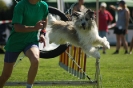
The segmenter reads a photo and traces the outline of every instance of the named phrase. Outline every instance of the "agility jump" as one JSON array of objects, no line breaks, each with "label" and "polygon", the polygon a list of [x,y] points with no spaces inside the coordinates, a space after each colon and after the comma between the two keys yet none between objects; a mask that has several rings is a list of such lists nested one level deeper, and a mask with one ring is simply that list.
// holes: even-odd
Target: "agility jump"
[{"label": "agility jump", "polygon": [[[96,68],[95,79],[93,82],[91,79],[86,73],[86,55],[82,52],[80,48],[76,48],[72,46],[70,48],[68,44],[62,44],[64,45],[60,45],[55,49],[50,51],[46,51],[40,50],[40,58],[52,58],[59,55],[63,52],[65,52],[60,56],[59,65],[67,71],[75,76],[77,76],[79,78],[84,79],[86,75],[86,77],[90,80],[88,81],[49,81],[39,82],[35,82],[34,85],[55,85],[53,84],[58,85],[76,85],[74,84],[79,85],[92,85],[96,86],[95,85],[99,88],[101,87],[100,84],[100,72],[99,63],[99,59],[96,59]],[[66,16],[61,12],[55,8],[51,7],[49,7],[49,10],[51,14],[55,14],[60,16],[61,18],[61,20],[66,21],[68,20]],[[25,82],[9,82],[5,85],[8,86],[20,86],[25,84]],[[58,53],[56,52],[57,50],[58,52]],[[77,57],[76,55],[77,53]],[[55,12],[57,13],[54,13]]]}]

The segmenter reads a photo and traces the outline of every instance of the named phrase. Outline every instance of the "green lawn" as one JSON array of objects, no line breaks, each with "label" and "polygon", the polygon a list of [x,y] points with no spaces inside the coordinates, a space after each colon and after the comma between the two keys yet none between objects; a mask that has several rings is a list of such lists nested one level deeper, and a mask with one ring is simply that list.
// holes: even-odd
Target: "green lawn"
[{"label": "green lawn", "polygon": [[[105,55],[104,56],[101,52],[100,66],[102,79],[102,84],[103,88],[133,88],[133,55],[125,55],[123,49],[121,49],[120,53],[117,55],[112,55],[112,54],[115,50],[116,49],[112,47],[110,50],[107,50],[107,54]],[[45,59],[41,59],[40,62],[39,70],[37,75],[36,80],[37,81],[58,80],[79,80],[79,79],[70,74],[64,70],[58,65],[59,61],[59,60],[58,56],[57,58],[47,60]],[[9,81],[26,81],[27,73],[29,66],[29,62],[27,58],[25,57],[23,60],[18,63],[15,67],[12,75]],[[87,74],[93,79],[94,79],[95,67],[95,59],[91,57],[87,59]],[[34,88],[92,88],[92,86],[34,86]],[[4,55],[2,54],[0,54],[0,73],[1,73],[3,65],[3,61]],[[11,87],[7,86],[3,88],[17,88],[19,87]],[[19,88],[25,88],[25,86],[20,86]],[[85,80],[87,80],[86,78]]]}]

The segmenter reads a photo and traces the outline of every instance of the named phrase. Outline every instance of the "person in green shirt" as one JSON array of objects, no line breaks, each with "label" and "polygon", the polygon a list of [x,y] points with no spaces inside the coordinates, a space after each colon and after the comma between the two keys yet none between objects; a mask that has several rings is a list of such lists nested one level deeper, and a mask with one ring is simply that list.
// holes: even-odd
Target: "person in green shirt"
[{"label": "person in green shirt", "polygon": [[[0,88],[4,88],[3,87],[5,83],[9,78],[11,75],[13,68],[14,65],[20,53],[23,51],[25,55],[26,56],[28,57],[31,65],[30,66],[28,73],[27,84],[27,88],[32,88],[33,83],[35,79],[35,77],[37,73],[39,62],[39,50],[38,45],[39,41],[45,44],[44,34],[47,23],[48,7],[47,3],[43,1],[39,0],[22,0],[18,2],[14,9],[12,22],[13,26],[11,33],[9,37],[6,45],[5,46],[5,50],[6,50],[5,54],[3,70],[1,75],[0,78]],[[43,29],[41,31],[40,37],[38,39],[38,31],[39,29]]]}]

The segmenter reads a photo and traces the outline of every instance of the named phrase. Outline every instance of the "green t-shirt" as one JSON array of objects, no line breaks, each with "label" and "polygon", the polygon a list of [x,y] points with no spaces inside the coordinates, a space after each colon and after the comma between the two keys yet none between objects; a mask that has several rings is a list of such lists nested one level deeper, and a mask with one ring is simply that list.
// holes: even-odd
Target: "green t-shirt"
[{"label": "green t-shirt", "polygon": [[[48,6],[46,2],[42,1],[40,1],[36,4],[30,4],[28,0],[22,0],[15,6],[13,15],[12,24],[18,23],[23,25],[30,26],[35,26],[37,22],[41,20],[46,19],[46,18],[48,14]],[[12,30],[7,42],[6,47],[5,45],[5,50],[8,51],[13,52],[17,52],[21,51],[28,45],[34,43],[34,44],[38,44],[38,31],[28,32],[16,32],[13,27]]]}]

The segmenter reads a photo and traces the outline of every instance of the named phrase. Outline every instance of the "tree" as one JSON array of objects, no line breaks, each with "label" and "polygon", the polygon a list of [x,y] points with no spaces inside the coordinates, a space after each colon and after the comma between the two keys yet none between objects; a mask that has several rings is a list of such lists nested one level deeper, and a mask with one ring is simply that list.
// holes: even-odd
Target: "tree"
[{"label": "tree", "polygon": [[13,3],[12,4],[12,0],[0,0],[0,11],[4,11],[9,9]]}]

